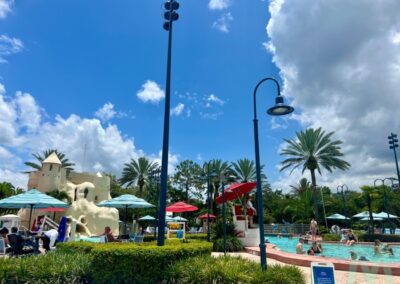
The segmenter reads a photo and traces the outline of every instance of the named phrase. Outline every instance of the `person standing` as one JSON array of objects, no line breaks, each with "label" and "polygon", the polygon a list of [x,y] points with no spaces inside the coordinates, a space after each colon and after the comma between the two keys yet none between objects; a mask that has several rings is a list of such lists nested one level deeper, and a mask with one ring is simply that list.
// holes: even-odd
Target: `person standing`
[{"label": "person standing", "polygon": [[312,236],[311,239],[312,241],[316,241],[317,227],[317,223],[315,219],[313,217],[310,223],[310,231]]}]

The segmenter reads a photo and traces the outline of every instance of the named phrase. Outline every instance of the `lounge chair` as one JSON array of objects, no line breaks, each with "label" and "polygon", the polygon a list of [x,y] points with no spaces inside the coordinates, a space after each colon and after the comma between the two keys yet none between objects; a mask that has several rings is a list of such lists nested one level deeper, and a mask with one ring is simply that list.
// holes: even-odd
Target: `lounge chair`
[{"label": "lounge chair", "polygon": [[188,233],[193,234],[197,233],[197,231],[195,227],[192,227],[189,231]]},{"label": "lounge chair", "polygon": [[105,235],[101,236],[100,235],[100,239],[99,243],[108,243],[108,241],[107,236],[103,236]]},{"label": "lounge chair", "polygon": [[204,231],[203,232],[203,227],[199,227],[198,231],[196,232],[199,233],[203,233]]},{"label": "lounge chair", "polygon": [[144,236],[143,234],[138,234],[131,236],[130,234],[130,238],[129,240],[130,242],[141,243],[143,242]]}]

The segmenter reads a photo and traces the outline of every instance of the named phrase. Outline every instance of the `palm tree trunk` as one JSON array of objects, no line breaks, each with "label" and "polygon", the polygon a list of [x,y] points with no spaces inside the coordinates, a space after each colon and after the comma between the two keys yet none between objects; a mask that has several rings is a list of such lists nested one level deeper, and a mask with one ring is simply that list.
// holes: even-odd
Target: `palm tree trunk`
[{"label": "palm tree trunk", "polygon": [[310,170],[312,183],[313,192],[312,190],[313,206],[313,212],[317,222],[318,222],[319,218],[318,207],[318,196],[316,180],[315,174],[315,170]]}]

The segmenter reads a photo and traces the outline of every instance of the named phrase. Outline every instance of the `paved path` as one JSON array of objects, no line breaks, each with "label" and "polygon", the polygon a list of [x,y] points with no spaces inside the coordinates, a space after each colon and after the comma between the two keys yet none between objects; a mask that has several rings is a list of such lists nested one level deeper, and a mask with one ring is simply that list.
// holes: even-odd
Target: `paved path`
[{"label": "paved path", "polygon": [[[396,284],[400,284],[400,276],[379,275],[377,274],[363,273],[340,271],[335,271],[335,279],[337,284]],[[239,256],[256,262],[260,262],[259,256],[254,255],[247,253],[228,253],[228,255],[233,256]],[[311,284],[311,277],[310,268],[306,267],[298,266],[304,274],[307,281],[307,284]],[[274,264],[287,265],[287,264],[271,259],[267,258],[267,264]],[[212,256],[216,256],[223,255],[222,253],[212,253]]]}]

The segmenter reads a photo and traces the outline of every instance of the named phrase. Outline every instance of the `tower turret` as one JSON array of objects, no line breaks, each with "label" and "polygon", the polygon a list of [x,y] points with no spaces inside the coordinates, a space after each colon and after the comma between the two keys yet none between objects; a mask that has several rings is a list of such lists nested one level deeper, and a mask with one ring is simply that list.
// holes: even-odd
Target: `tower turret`
[{"label": "tower turret", "polygon": [[38,188],[41,192],[49,192],[54,190],[59,189],[62,173],[62,164],[60,160],[55,152],[52,152],[46,159],[42,161],[41,173],[39,177]]}]

